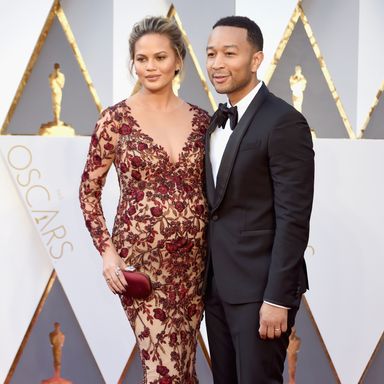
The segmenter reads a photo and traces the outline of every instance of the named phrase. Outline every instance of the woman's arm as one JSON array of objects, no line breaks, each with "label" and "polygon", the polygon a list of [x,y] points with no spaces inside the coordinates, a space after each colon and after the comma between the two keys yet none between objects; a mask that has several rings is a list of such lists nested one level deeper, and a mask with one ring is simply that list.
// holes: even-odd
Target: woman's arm
[{"label": "woman's arm", "polygon": [[114,293],[123,291],[126,283],[123,275],[119,272],[119,268],[124,268],[124,263],[116,251],[113,245],[110,234],[107,228],[101,203],[102,190],[106,180],[106,177],[115,157],[115,150],[119,136],[117,123],[113,118],[113,113],[108,108],[102,114],[96,125],[91,141],[84,170],[82,175],[79,194],[80,196],[80,204],[84,217],[86,225],[91,235],[95,246],[103,258],[103,274],[110,288]]}]

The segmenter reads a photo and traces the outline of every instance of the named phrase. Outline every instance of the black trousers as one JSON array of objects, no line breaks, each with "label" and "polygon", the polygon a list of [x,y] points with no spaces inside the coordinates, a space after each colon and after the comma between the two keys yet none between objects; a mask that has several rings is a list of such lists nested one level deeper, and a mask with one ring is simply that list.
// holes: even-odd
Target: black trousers
[{"label": "black trousers", "polygon": [[215,384],[279,384],[283,383],[284,362],[289,341],[289,337],[294,321],[297,309],[290,309],[288,313],[288,330],[277,339],[269,340],[262,340],[259,335],[259,311],[262,303],[258,302],[242,304],[228,304],[220,299],[213,275],[206,290],[205,305],[206,321],[209,345],[212,363],[212,370]]}]

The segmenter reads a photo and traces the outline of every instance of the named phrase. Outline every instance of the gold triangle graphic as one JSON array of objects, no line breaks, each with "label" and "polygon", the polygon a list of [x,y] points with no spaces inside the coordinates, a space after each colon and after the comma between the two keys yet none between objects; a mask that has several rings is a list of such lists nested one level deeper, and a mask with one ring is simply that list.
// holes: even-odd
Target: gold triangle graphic
[{"label": "gold triangle graphic", "polygon": [[125,378],[132,363],[136,353],[139,353],[139,350],[136,343],[130,355],[122,373],[118,381],[118,384],[122,384]]},{"label": "gold triangle graphic", "polygon": [[45,42],[54,20],[56,16],[60,24],[69,43],[80,68],[82,74],[94,101],[99,112],[102,110],[102,105],[91,80],[90,76],[77,44],[75,38],[59,0],[55,0],[51,8],[29,61],[25,70],[7,114],[2,126],[0,130],[0,134],[6,134],[8,126],[11,120],[26,85],[28,81]]},{"label": "gold triangle graphic", "polygon": [[358,138],[363,138],[365,132],[367,128],[373,113],[375,110],[379,102],[381,96],[384,91],[384,81],[383,81],[377,93],[370,109],[362,127],[361,126],[360,132]]},{"label": "gold triangle graphic", "polygon": [[353,130],[347,115],[342,104],[331,76],[314,35],[311,27],[305,14],[300,0],[293,13],[283,34],[283,36],[279,43],[273,58],[269,66],[264,80],[267,85],[271,79],[283,53],[289,41],[295,27],[299,19],[300,18],[304,26],[306,33],[315,55],[319,63],[322,72],[343,122],[346,130],[350,139],[356,139],[355,133]]},{"label": "gold triangle graphic", "polygon": [[32,331],[45,304],[46,301],[50,293],[54,283],[56,280],[57,275],[55,271],[53,271],[49,279],[45,289],[35,311],[35,312],[28,327],[21,344],[17,352],[4,383],[5,384],[10,384],[15,371],[18,364],[26,346]]},{"label": "gold triangle graphic", "polygon": [[363,384],[365,380],[365,378],[372,364],[374,359],[382,346],[384,343],[384,332],[383,332],[367,364],[366,368],[365,368],[361,377],[358,382],[358,384]]},{"label": "gold triangle graphic", "polygon": [[198,344],[199,344],[206,359],[209,367],[212,368],[212,365],[210,356],[207,348],[203,338],[200,332],[198,334]]},{"label": "gold triangle graphic", "polygon": [[214,111],[217,109],[217,104],[208,86],[207,81],[205,77],[202,69],[196,55],[192,45],[183,26],[180,18],[175,8],[172,4],[168,12],[167,17],[174,19],[182,33],[187,49],[192,59],[194,65],[207,96]]},{"label": "gold triangle graphic", "polygon": [[329,363],[330,367],[335,379],[338,384],[341,384],[338,374],[332,360],[324,341],[321,334],[314,317],[309,305],[308,301],[307,301],[305,296],[303,294],[302,301],[306,309],[317,335],[323,350]]}]

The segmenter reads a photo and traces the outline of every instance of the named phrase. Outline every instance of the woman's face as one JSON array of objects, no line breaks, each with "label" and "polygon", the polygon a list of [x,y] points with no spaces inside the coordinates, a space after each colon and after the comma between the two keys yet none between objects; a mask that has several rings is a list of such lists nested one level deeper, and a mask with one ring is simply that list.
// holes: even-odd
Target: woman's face
[{"label": "woman's face", "polygon": [[168,87],[172,87],[172,81],[174,78],[176,70],[180,69],[180,61],[175,52],[168,37],[165,35],[154,33],[143,35],[136,43],[133,62],[135,70],[139,80],[143,87],[153,92],[158,92]]}]

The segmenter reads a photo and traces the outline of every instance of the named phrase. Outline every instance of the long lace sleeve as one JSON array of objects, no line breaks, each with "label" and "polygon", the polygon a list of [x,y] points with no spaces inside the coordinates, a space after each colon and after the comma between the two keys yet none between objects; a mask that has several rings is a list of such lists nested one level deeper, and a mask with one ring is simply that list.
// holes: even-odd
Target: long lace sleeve
[{"label": "long lace sleeve", "polygon": [[80,205],[84,216],[85,222],[93,240],[95,246],[102,255],[107,247],[112,244],[110,235],[107,228],[101,204],[102,189],[105,183],[107,174],[115,157],[115,149],[119,134],[110,109],[106,109],[96,124],[94,132],[91,138],[86,164],[82,175],[79,194],[80,200]]}]

